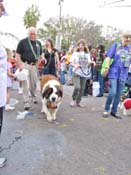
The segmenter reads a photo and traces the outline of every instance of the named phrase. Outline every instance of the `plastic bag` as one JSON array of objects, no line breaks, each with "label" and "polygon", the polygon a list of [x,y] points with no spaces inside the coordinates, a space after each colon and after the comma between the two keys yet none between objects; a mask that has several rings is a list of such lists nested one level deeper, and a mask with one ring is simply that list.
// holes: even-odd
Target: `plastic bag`
[{"label": "plastic bag", "polygon": [[15,76],[19,81],[23,81],[28,80],[28,70],[26,69],[21,69],[23,70],[17,69],[14,75],[15,75]]}]

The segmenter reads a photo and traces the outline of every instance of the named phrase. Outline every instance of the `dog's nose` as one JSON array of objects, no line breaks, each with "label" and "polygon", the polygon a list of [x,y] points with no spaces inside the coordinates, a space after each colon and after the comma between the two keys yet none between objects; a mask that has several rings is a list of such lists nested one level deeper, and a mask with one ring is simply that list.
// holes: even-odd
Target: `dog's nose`
[{"label": "dog's nose", "polygon": [[52,97],[52,101],[54,102],[56,98],[54,97]]}]

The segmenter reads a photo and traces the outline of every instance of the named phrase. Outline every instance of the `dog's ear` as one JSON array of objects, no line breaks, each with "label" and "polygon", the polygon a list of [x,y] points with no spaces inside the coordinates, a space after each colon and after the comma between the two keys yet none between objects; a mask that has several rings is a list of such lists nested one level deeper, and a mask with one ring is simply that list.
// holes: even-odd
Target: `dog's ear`
[{"label": "dog's ear", "polygon": [[63,92],[60,88],[58,91],[58,96],[61,97],[63,96]]},{"label": "dog's ear", "polygon": [[57,86],[56,86],[58,90],[57,93],[59,97],[62,97],[63,95],[63,91],[61,87]]},{"label": "dog's ear", "polygon": [[48,86],[42,94],[42,97],[48,99],[52,92],[53,92],[53,88],[49,87]]}]

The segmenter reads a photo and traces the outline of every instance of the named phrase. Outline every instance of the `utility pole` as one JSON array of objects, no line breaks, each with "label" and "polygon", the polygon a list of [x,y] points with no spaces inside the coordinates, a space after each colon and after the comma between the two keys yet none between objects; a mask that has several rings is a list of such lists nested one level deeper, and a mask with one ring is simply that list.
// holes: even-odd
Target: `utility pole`
[{"label": "utility pole", "polygon": [[60,52],[61,48],[61,18],[62,14],[61,16],[62,12],[62,4],[61,3],[65,0],[59,0],[58,4],[60,9],[59,13],[59,17],[58,28],[58,32],[56,38],[56,50],[57,48]]}]

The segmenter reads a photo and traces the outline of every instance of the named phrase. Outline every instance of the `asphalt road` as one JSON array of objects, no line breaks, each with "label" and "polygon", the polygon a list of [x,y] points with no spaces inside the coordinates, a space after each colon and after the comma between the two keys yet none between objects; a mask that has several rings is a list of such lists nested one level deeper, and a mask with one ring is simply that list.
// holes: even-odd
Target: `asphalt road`
[{"label": "asphalt road", "polygon": [[119,120],[112,117],[105,119],[102,116],[103,106],[104,108],[105,97],[94,97],[90,96],[83,98],[82,103],[85,104],[85,108],[78,108],[80,107],[71,108],[69,105],[71,98],[73,87],[64,85],[64,95],[63,100],[57,115],[57,121],[53,123],[48,123],[43,114],[41,114],[41,100],[39,92],[37,97],[38,101],[38,104],[32,104],[31,110],[34,114],[32,116],[28,116],[20,120],[17,119],[18,111],[23,111],[23,100],[22,95],[19,95],[17,90],[12,90],[12,98],[18,99],[19,103],[14,107],[16,107],[15,111],[8,112],[4,112],[4,119],[0,145],[1,146],[0,153],[0,157],[7,157],[8,161],[6,166],[0,169],[0,175],[131,175],[131,116],[123,116],[122,120]]}]

